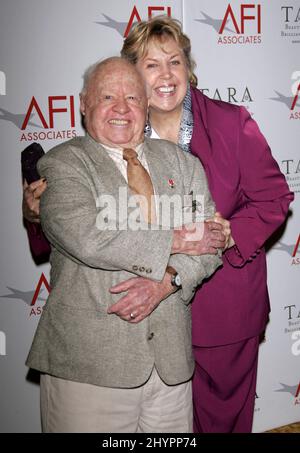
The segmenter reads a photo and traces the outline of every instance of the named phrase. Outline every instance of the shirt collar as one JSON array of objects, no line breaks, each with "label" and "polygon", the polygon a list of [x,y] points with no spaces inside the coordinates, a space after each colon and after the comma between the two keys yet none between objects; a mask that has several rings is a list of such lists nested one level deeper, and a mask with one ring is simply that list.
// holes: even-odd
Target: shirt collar
[{"label": "shirt collar", "polygon": [[[93,141],[97,144],[102,146],[108,153],[108,154],[112,155],[121,160],[122,158],[123,160],[123,149],[121,148],[116,148],[110,147],[102,143],[98,142],[96,142],[87,132],[87,136]],[[142,157],[144,152],[144,142],[142,142],[134,148],[133,149],[137,152],[138,156],[138,158],[140,161]]]}]

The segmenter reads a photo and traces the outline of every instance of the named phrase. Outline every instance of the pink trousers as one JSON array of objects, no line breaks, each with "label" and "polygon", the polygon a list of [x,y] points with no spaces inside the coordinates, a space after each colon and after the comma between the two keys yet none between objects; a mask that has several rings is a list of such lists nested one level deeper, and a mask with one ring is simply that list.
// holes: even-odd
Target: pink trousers
[{"label": "pink trousers", "polygon": [[259,337],[255,337],[231,345],[211,347],[212,348],[194,346],[193,350],[196,363],[195,372],[193,379],[194,430],[195,433],[250,433],[252,428],[255,398],[258,356]]}]

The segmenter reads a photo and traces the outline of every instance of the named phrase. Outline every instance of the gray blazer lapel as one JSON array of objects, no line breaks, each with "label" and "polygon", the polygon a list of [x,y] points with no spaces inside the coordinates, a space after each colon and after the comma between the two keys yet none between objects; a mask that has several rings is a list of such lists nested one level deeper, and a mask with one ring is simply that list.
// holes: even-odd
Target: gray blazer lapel
[{"label": "gray blazer lapel", "polygon": [[[181,201],[180,206],[183,206],[182,195],[184,194],[183,183],[180,175],[176,170],[176,165],[163,165],[162,161],[164,158],[164,153],[160,153],[164,146],[164,141],[146,139],[145,142],[144,148],[149,170],[156,196],[161,196],[168,197],[171,201],[173,196],[180,197]],[[174,227],[174,208],[177,204],[170,203],[170,215],[166,214],[166,205],[160,204],[159,208],[159,224],[165,226],[169,225]],[[162,206],[164,206],[164,212],[162,212]],[[178,224],[181,224],[180,220]]]},{"label": "gray blazer lapel", "polygon": [[116,164],[103,146],[95,141],[87,134],[84,138],[84,149],[87,156],[87,161],[86,166],[90,165],[89,174],[93,175],[92,187],[95,191],[95,201],[99,212],[97,220],[99,224],[105,229],[109,228],[110,223],[112,228],[117,228],[120,223],[128,222],[126,213],[131,212],[128,208],[128,187],[127,182]]},{"label": "gray blazer lapel", "polygon": [[[108,154],[105,148],[99,143],[94,140],[88,135],[84,136],[85,144],[85,149],[88,155],[98,167],[101,167],[101,184],[106,188],[107,192],[113,194],[118,193],[118,187],[127,187],[127,182],[119,169],[115,163]],[[102,170],[105,168],[105,171]]]},{"label": "gray blazer lapel", "polygon": [[97,187],[98,197],[102,195],[107,195],[115,199],[116,212],[111,211],[110,216],[111,220],[116,220],[123,223],[125,220],[125,213],[127,212],[128,216],[139,207],[134,204],[130,206],[129,202],[129,198],[134,195],[130,189],[126,180],[114,161],[112,160],[107,151],[101,144],[96,142],[88,135],[85,136],[85,148],[89,157],[99,169],[97,172],[99,176],[99,180],[95,183]]},{"label": "gray blazer lapel", "polygon": [[174,195],[177,191],[175,186],[181,187],[181,181],[179,180],[179,176],[173,167],[166,168],[166,166],[162,164],[162,160],[164,157],[160,154],[160,150],[163,146],[163,142],[158,140],[149,141],[146,138],[144,148],[145,152],[150,174],[155,191],[155,193],[159,195],[166,194],[170,196]]}]

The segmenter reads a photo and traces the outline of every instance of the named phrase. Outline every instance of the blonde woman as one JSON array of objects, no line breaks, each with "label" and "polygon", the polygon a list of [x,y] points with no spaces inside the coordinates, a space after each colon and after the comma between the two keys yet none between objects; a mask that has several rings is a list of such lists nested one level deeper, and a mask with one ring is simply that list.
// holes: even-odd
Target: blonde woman
[{"label": "blonde woman", "polygon": [[[193,382],[194,420],[194,432],[251,432],[254,407],[259,338],[266,325],[269,310],[264,243],[285,219],[293,196],[256,123],[244,108],[208,98],[197,89],[197,79],[193,72],[195,65],[192,59],[190,39],[182,32],[181,23],[165,16],[137,24],[125,40],[121,54],[135,64],[151,89],[149,120],[146,130],[147,135],[169,140],[180,145],[184,152],[190,152],[200,159],[204,167],[212,196],[221,215],[230,222],[231,232],[223,258],[223,265],[197,292],[192,305],[193,335],[193,347],[196,364]],[[224,227],[228,232],[228,223],[219,217]]]}]

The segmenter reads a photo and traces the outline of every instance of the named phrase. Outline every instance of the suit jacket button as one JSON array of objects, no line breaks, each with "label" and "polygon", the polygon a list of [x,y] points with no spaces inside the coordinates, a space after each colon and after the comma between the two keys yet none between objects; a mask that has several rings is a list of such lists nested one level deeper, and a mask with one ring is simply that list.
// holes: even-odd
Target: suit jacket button
[{"label": "suit jacket button", "polygon": [[145,267],[140,267],[139,270],[141,272],[145,272]]},{"label": "suit jacket button", "polygon": [[152,269],[151,268],[147,268],[146,271],[146,273],[150,274],[151,272],[152,274]]},{"label": "suit jacket button", "polygon": [[133,265],[132,268],[135,272],[136,271],[138,270],[138,266],[137,265]]},{"label": "suit jacket button", "polygon": [[154,334],[152,331],[148,336],[148,340],[150,341],[154,336]]}]

